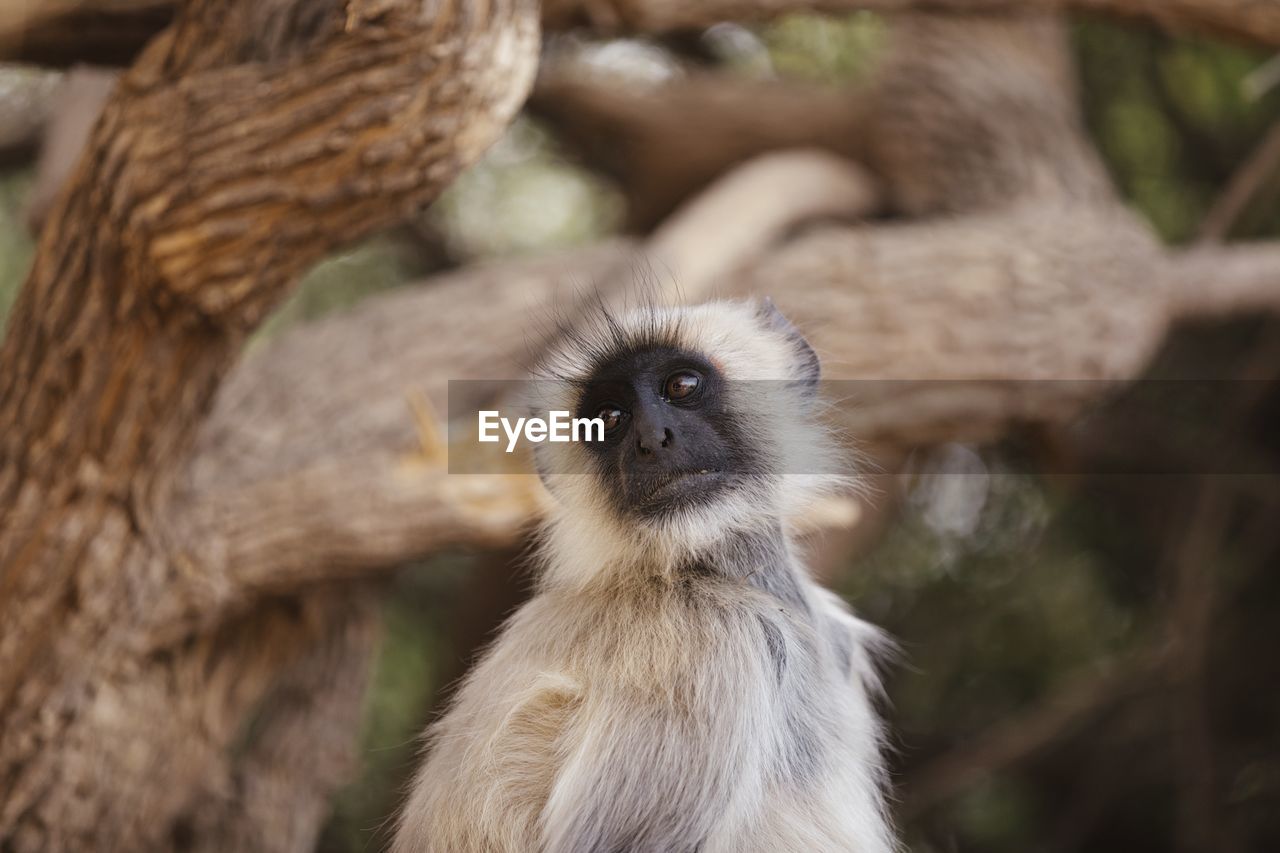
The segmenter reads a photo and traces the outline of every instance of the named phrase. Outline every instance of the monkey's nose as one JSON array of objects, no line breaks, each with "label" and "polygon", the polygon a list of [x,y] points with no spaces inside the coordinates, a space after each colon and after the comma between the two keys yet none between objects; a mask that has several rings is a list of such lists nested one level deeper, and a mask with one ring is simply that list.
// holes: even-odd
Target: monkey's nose
[{"label": "monkey's nose", "polygon": [[641,455],[649,455],[660,449],[667,449],[671,447],[674,441],[674,435],[669,428],[653,429],[647,433],[641,433],[637,439],[637,447]]}]

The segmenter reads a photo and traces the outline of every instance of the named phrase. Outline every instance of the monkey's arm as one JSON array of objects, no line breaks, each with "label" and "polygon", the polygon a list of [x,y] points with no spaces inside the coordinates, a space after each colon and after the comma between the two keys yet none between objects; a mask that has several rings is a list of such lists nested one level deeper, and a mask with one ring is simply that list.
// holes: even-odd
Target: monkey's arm
[{"label": "monkey's arm", "polygon": [[751,789],[760,776],[757,759],[742,748],[743,738],[732,733],[746,722],[742,708],[727,708],[711,726],[707,717],[665,701],[629,701],[618,695],[589,708],[571,739],[573,747],[562,766],[543,813],[542,834],[545,853],[619,853],[623,851],[677,853],[693,853],[735,804],[752,795]]}]

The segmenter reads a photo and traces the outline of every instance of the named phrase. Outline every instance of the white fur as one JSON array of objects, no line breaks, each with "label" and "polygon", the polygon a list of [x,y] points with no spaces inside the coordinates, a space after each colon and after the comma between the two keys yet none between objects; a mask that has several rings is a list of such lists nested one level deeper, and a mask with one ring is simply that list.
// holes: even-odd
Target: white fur
[{"label": "white fur", "polygon": [[[746,488],[735,488],[715,502],[657,522],[638,523],[615,512],[596,476],[589,469],[575,444],[540,445],[540,465],[558,504],[544,531],[539,592],[509,621],[495,645],[464,683],[446,716],[431,731],[431,748],[400,821],[395,850],[450,853],[678,851],[708,853],[835,851],[889,853],[896,847],[885,813],[880,728],[872,707],[877,684],[871,660],[880,635],[809,578],[795,554],[784,524],[814,492],[841,482],[843,462],[817,424],[803,389],[778,386],[759,396],[737,380],[796,380],[797,350],[785,332],[769,326],[753,303],[717,303],[685,309],[647,309],[620,320],[608,319],[597,336],[580,337],[558,353],[549,370],[562,379],[551,405],[576,410],[575,384],[610,347],[659,339],[705,355],[739,389],[728,405],[749,424],[746,434],[768,451],[765,471]],[[690,575],[693,562],[711,568]]]}]

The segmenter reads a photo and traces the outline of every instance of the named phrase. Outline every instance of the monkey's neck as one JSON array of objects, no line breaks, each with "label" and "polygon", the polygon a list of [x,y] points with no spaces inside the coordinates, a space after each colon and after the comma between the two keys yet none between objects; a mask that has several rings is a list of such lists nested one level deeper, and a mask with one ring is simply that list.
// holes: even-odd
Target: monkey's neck
[{"label": "monkey's neck", "polygon": [[572,591],[633,588],[643,592],[652,581],[681,585],[702,579],[754,587],[793,605],[798,602],[806,574],[795,555],[793,545],[779,518],[758,519],[752,524],[718,529],[713,536],[705,523],[683,529],[638,532],[611,525],[611,519],[564,514],[553,520],[546,529],[541,553],[542,565],[538,587],[543,591]]},{"label": "monkey's neck", "polygon": [[780,521],[763,527],[731,531],[705,553],[692,555],[685,564],[677,567],[677,577],[714,577],[749,586],[773,596],[786,605],[808,610],[803,584],[805,570],[795,556],[793,546]]}]

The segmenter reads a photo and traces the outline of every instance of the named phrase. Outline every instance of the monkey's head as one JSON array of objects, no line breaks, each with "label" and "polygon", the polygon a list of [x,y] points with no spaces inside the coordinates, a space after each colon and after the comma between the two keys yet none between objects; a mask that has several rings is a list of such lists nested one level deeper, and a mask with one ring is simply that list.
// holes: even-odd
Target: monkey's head
[{"label": "monkey's head", "polygon": [[549,407],[570,411],[575,418],[599,418],[604,424],[603,440],[539,445],[536,454],[539,471],[561,507],[552,524],[577,528],[577,542],[594,529],[600,542],[626,543],[622,553],[601,554],[600,559],[680,558],[714,545],[725,535],[746,526],[782,524],[807,495],[839,478],[846,462],[817,420],[819,363],[811,346],[769,299],[761,302],[717,302],[686,308],[644,308],[620,317],[603,314],[591,328],[571,334],[544,367],[556,387]]}]

